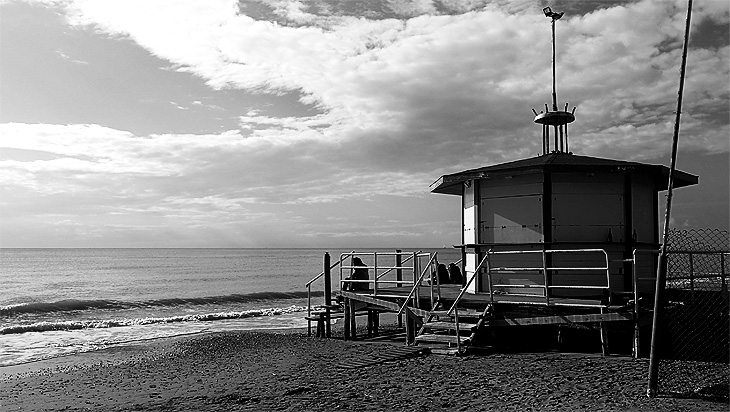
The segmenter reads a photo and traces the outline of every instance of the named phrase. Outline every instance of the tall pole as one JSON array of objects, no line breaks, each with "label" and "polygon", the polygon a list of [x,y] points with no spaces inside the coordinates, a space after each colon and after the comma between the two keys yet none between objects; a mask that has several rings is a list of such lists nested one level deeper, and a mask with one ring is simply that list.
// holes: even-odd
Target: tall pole
[{"label": "tall pole", "polygon": [[555,25],[556,20],[554,16],[551,20],[552,36],[552,88],[553,110],[557,112],[556,84],[556,57]]},{"label": "tall pole", "polygon": [[680,120],[686,65],[692,6],[692,0],[688,0],[688,9],[687,13],[680,76],[672,149],[665,215],[663,233],[663,239],[660,251],[657,272],[653,320],[649,372],[647,393],[648,397],[655,397],[657,393],[657,387],[659,362],[658,345],[661,313],[663,308],[663,295],[665,290],[667,271],[667,247],[669,235],[670,220],[677,152]]}]

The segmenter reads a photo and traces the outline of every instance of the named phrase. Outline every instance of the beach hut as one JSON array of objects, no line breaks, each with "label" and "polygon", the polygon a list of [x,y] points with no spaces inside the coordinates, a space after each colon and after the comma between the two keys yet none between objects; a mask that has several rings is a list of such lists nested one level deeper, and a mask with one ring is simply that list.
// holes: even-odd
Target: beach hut
[{"label": "beach hut", "polygon": [[[508,304],[520,306],[563,307],[560,312],[523,311],[522,324],[562,324],[571,315],[570,322],[599,321],[606,353],[606,321],[633,319],[635,324],[634,352],[638,354],[639,301],[654,292],[656,268],[656,252],[659,247],[659,193],[667,189],[670,170],[666,166],[580,155],[569,152],[568,125],[575,121],[575,107],[569,112],[567,103],[559,110],[555,80],[555,22],[563,16],[547,7],[543,11],[552,23],[552,104],[539,113],[533,109],[534,122],[542,127],[542,155],[501,164],[489,165],[442,176],[431,185],[432,193],[461,196],[463,272],[467,281],[461,294],[488,295],[489,305]],[[698,184],[698,176],[675,170],[673,187],[678,188]],[[576,310],[599,310],[598,314],[586,316]],[[632,302],[634,307],[631,316],[621,310]],[[502,313],[503,320],[512,315]]]},{"label": "beach hut", "polygon": [[[431,187],[431,192],[461,196],[463,261],[467,280],[476,273],[467,290],[472,293],[497,292],[527,297],[542,295],[549,302],[549,298],[611,296],[628,292],[651,291],[651,285],[645,284],[653,272],[654,259],[646,259],[646,264],[639,266],[634,254],[644,249],[655,250],[659,244],[658,193],[667,189],[669,169],[665,166],[577,155],[569,152],[568,125],[575,121],[575,107],[569,112],[567,102],[561,111],[558,107],[555,70],[555,22],[564,15],[545,7],[542,11],[552,23],[552,104],[539,113],[533,109],[535,123],[542,126],[542,156],[482,167],[442,176]],[[678,188],[699,183],[696,176],[676,170],[674,187]],[[638,271],[642,276],[631,276]]]},{"label": "beach hut", "polygon": [[[547,7],[543,11],[552,23],[552,104],[539,113],[533,109],[534,122],[542,127],[542,155],[505,163],[489,165],[441,176],[430,187],[432,193],[460,196],[462,269],[463,285],[445,285],[427,281],[426,271],[418,271],[414,253],[412,283],[404,285],[398,278],[396,289],[379,286],[382,277],[375,263],[368,290],[355,292],[342,289],[338,293],[347,302],[360,302],[375,310],[393,311],[412,320],[411,334],[406,321],[407,343],[444,343],[460,352],[463,345],[480,340],[493,344],[496,330],[514,326],[546,325],[559,331],[564,326],[599,325],[603,353],[608,353],[608,322],[633,323],[633,352],[638,357],[640,350],[639,334],[642,317],[639,301],[652,302],[659,244],[659,195],[668,188],[670,168],[664,166],[575,154],[569,150],[568,125],[575,121],[575,107],[569,112],[567,104],[559,110],[555,88],[555,22],[563,16]],[[698,184],[698,177],[682,171],[674,171],[674,189]],[[418,302],[420,291],[425,288],[432,299]],[[354,327],[355,311],[350,311],[349,319]],[[397,264],[385,271],[404,270]],[[436,255],[427,264],[438,263]]]},{"label": "beach hut", "polygon": [[[466,278],[471,277],[486,254],[492,253],[491,267],[483,266],[467,290],[471,293],[498,292],[546,297],[595,297],[608,291],[615,295],[634,291],[633,260],[635,250],[657,250],[659,243],[659,192],[666,190],[669,170],[665,166],[577,155],[556,150],[536,157],[473,169],[442,176],[430,187],[433,193],[461,196],[462,240]],[[640,292],[652,292],[655,259],[645,258],[639,268],[638,287]],[[697,184],[698,176],[676,171],[675,178],[676,188]],[[489,272],[496,273],[491,280],[486,277]]]}]

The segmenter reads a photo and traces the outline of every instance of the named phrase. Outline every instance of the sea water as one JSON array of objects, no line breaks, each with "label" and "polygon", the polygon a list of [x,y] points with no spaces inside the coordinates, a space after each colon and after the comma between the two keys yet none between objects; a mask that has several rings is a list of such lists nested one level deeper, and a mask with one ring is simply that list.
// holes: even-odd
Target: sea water
[{"label": "sea water", "polygon": [[[310,298],[313,305],[322,304],[324,285],[322,279],[313,283],[311,297],[304,285],[322,271],[325,251],[335,263],[346,250],[302,249],[0,249],[0,366],[14,365],[143,340],[198,333],[207,331],[300,328],[308,326],[304,318]],[[423,250],[429,253],[438,252],[440,261],[447,263],[459,259],[459,252],[453,249]],[[332,289],[338,288],[339,271],[333,270]],[[363,252],[364,262],[371,264],[372,257]]]}]

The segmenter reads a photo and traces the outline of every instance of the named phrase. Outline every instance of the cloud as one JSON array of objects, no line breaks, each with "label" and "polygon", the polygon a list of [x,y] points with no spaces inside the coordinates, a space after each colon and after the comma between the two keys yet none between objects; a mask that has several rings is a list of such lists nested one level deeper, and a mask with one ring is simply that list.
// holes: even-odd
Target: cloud
[{"label": "cloud", "polygon": [[[478,11],[443,15],[431,1],[388,2],[387,8],[396,14],[415,18],[368,20],[354,17],[312,14],[312,3],[281,1],[263,2],[281,19],[299,24],[288,26],[239,14],[235,2],[94,1],[74,1],[67,8],[71,24],[91,26],[109,34],[128,37],[157,56],[176,64],[179,70],[194,73],[216,89],[230,87],[270,93],[300,92],[304,103],[316,104],[326,115],[311,118],[283,119],[241,116],[242,129],[253,129],[252,141],[266,141],[281,146],[300,139],[336,142],[353,141],[367,153],[393,153],[375,161],[382,168],[417,167],[414,158],[426,157],[427,164],[437,159],[428,153],[440,152],[448,163],[474,164],[479,158],[494,161],[507,160],[538,152],[539,129],[531,123],[530,107],[540,108],[550,97],[550,53],[549,24],[534,6],[495,2]],[[684,13],[683,2],[642,1],[597,9],[585,15],[567,16],[557,23],[559,98],[579,107],[573,131],[574,147],[586,154],[617,157],[637,156],[635,150],[611,151],[597,141],[601,136],[631,138],[627,133],[651,123],[657,132],[670,120],[675,100]],[[717,111],[727,107],[727,93],[714,85],[728,83],[728,47],[716,50],[700,49],[691,51],[686,103],[689,108],[695,103],[712,106]],[[710,2],[695,12],[696,23],[706,18],[724,19],[728,11],[716,2]],[[700,131],[702,141],[722,142],[728,122],[720,118],[721,124]],[[444,11],[455,13],[455,6],[443,3]],[[466,8],[471,11],[484,5],[473,3]],[[283,121],[298,125],[282,128]],[[476,155],[464,157],[464,150]]]},{"label": "cloud", "polygon": [[[277,95],[298,93],[301,105],[312,105],[316,110],[300,116],[277,116],[261,108],[241,108],[241,113],[226,113],[238,119],[239,129],[207,134],[136,134],[95,124],[73,125],[11,123],[0,125],[0,146],[17,150],[41,150],[51,155],[33,160],[2,159],[0,181],[19,203],[49,215],[58,207],[71,214],[75,203],[99,213],[133,214],[144,228],[150,215],[188,224],[174,224],[179,232],[208,225],[215,226],[209,235],[237,233],[243,238],[286,236],[286,225],[305,227],[310,235],[341,231],[360,237],[364,231],[320,223],[314,210],[395,198],[412,207],[428,196],[428,185],[442,174],[535,155],[540,151],[540,128],[532,122],[531,108],[539,109],[550,100],[550,24],[533,1],[450,2],[418,1],[362,2],[357,12],[342,2],[306,1],[269,1],[237,3],[229,0],[193,1],[68,1],[45,2],[63,11],[70,25],[96,31],[99,35],[132,40],[153,55],[168,61],[174,70],[198,76],[215,90],[234,89]],[[579,154],[634,160],[656,158],[668,153],[674,117],[686,3],[645,0],[633,2],[591,2],[584,14],[568,14],[556,23],[559,105],[577,106],[575,123],[571,125],[571,150]],[[721,38],[707,46],[691,48],[682,121],[682,149],[727,153],[730,109],[727,85],[730,80],[730,47]],[[696,7],[693,28],[710,19],[718,25],[729,24],[727,3],[709,0]],[[410,236],[412,229],[405,225],[396,229],[374,228],[376,233]],[[221,107],[192,96],[190,106]],[[57,202],[30,206],[33,195]]]}]

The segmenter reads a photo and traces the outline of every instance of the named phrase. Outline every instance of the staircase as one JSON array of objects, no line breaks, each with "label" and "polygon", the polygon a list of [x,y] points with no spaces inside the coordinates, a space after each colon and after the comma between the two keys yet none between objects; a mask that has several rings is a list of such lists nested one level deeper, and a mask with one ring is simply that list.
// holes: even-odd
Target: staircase
[{"label": "staircase", "polygon": [[415,338],[416,344],[429,347],[432,353],[456,355],[463,353],[471,346],[477,336],[488,323],[492,316],[492,308],[490,304],[482,311],[470,309],[455,310],[450,315],[448,310],[436,310],[430,311]]}]

